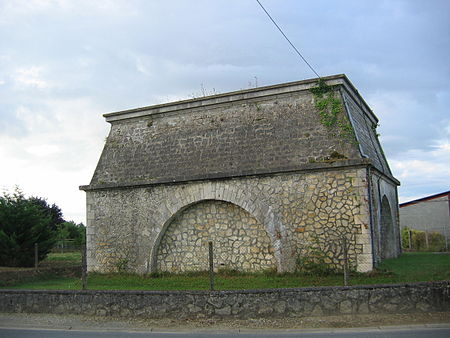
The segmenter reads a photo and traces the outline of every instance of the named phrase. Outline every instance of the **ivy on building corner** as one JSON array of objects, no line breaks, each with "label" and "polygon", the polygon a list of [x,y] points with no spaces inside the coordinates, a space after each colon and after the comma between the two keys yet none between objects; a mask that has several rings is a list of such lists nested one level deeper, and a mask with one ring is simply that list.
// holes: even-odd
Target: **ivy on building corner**
[{"label": "ivy on building corner", "polygon": [[381,136],[379,132],[378,134],[377,128],[381,125],[378,123],[372,125],[372,130],[377,138],[379,138]]},{"label": "ivy on building corner", "polygon": [[353,128],[348,120],[343,113],[344,109],[341,101],[338,96],[336,98],[337,85],[327,85],[323,79],[319,79],[317,87],[310,88],[310,92],[313,94],[315,101],[315,105],[318,110],[318,114],[320,115],[320,122],[329,130],[340,136],[343,141],[357,143]]}]

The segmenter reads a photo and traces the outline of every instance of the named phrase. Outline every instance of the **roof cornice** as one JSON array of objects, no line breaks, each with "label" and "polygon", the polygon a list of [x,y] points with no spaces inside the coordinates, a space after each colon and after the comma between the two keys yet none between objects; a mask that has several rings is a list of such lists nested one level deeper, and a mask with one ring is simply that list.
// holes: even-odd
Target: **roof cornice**
[{"label": "roof cornice", "polygon": [[[317,78],[285,83],[248,89],[197,98],[143,107],[108,113],[104,114],[106,121],[111,123],[116,121],[168,113],[175,112],[179,112],[184,110],[200,108],[229,103],[245,100],[254,99],[283,94],[308,90],[316,85],[318,80]],[[353,85],[344,74],[339,74],[322,78],[329,85],[342,85],[358,104],[363,107],[365,112],[377,121],[377,119],[367,104]]]}]

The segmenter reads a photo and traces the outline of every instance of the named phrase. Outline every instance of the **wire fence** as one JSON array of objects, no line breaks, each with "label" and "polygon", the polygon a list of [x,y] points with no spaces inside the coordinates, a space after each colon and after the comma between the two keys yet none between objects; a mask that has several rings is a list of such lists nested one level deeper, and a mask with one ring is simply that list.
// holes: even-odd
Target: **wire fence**
[{"label": "wire fence", "polygon": [[79,251],[82,249],[82,243],[73,239],[65,239],[61,240],[58,240],[55,245],[51,252],[58,253],[72,252]]}]

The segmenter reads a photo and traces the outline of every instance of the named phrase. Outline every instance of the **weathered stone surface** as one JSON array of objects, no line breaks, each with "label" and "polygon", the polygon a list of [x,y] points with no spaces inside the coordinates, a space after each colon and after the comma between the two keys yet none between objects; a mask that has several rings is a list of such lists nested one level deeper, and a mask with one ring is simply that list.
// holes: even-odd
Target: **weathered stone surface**
[{"label": "weathered stone surface", "polygon": [[[238,100],[224,103],[210,102],[195,108],[179,109],[176,114],[160,114],[156,108],[149,107],[147,115],[139,119],[114,120],[104,149],[91,182],[93,186],[116,184],[155,183],[206,178],[210,175],[231,176],[261,172],[275,172],[282,168],[298,169],[312,161],[318,162],[336,152],[347,158],[361,158],[357,146],[351,142],[344,142],[319,122],[312,94],[307,90],[281,92],[276,95],[266,96],[262,87],[252,100]],[[311,82],[303,84],[305,89],[315,84]]]},{"label": "weathered stone surface", "polygon": [[158,249],[156,262],[158,271],[180,272],[185,271],[203,271],[209,268],[208,243],[213,240],[214,246],[214,264],[217,269],[228,269],[252,271],[259,271],[263,269],[276,269],[274,250],[267,232],[261,224],[245,210],[231,203],[208,200],[193,205],[182,211],[178,217],[171,222],[163,237]]},{"label": "weathered stone surface", "polygon": [[194,318],[217,317],[254,318],[269,316],[276,317],[293,316],[297,317],[308,316],[338,315],[378,313],[410,313],[440,311],[450,311],[450,281],[395,285],[340,287],[331,287],[267,290],[225,291],[175,291],[171,292],[145,291],[51,291],[29,290],[0,290],[0,312],[74,314],[104,316],[144,318]]},{"label": "weathered stone surface", "polygon": [[[330,85],[336,85],[336,92],[342,105],[340,120],[353,127],[356,139],[342,139],[338,125],[328,129],[321,121],[310,88],[317,85],[316,80],[304,81],[116,113],[105,115],[113,125],[90,186],[81,187],[87,191],[87,214],[88,270],[104,272],[122,270],[143,273],[159,271],[207,270],[207,242],[212,241],[215,248],[215,266],[240,270],[253,271],[275,268],[280,272],[293,271],[308,260],[341,270],[344,262],[344,252],[347,251],[350,267],[359,271],[369,271],[380,258],[397,256],[400,251],[396,186],[398,182],[392,177],[374,131],[377,119],[344,75],[325,78]],[[344,237],[348,246],[344,250]]]},{"label": "weathered stone surface", "polygon": [[[116,270],[123,264],[130,271],[146,272],[159,269],[165,271],[208,270],[207,243],[212,240],[216,249],[216,266],[251,271],[275,267],[282,271],[294,269],[298,258],[309,257],[311,251],[318,250],[324,253],[330,266],[338,268],[342,265],[343,253],[341,236],[348,238],[348,256],[353,267],[358,268],[358,262],[367,256],[368,271],[372,268],[370,232],[361,232],[361,227],[370,222],[368,213],[361,214],[360,205],[364,202],[366,186],[353,186],[352,190],[347,189],[330,191],[330,183],[337,174],[347,179],[358,176],[366,168],[342,169],[320,173],[304,173],[267,177],[257,177],[209,182],[194,182],[182,185],[156,186],[149,188],[122,189],[108,192],[103,191],[89,192],[97,205],[96,228],[100,229],[92,238],[89,244],[89,270],[107,271]],[[330,207],[329,212],[323,209],[322,202]],[[228,201],[218,197],[224,194],[228,196]],[[283,203],[284,196],[288,196],[289,202]],[[179,196],[175,200],[170,196]],[[279,193],[271,193],[277,189]]]}]

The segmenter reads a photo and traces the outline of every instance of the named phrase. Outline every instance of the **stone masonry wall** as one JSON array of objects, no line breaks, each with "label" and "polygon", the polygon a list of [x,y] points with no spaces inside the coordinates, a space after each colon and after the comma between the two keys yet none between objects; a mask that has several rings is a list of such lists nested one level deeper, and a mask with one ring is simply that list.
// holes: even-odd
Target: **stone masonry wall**
[{"label": "stone masonry wall", "polygon": [[[375,258],[378,263],[381,259],[397,257],[401,252],[399,218],[397,189],[392,183],[384,177],[376,173],[371,176],[372,193],[371,197],[372,203],[374,222],[374,228],[373,230]],[[389,233],[383,232],[383,226],[382,213],[389,212],[389,210],[383,210],[383,204],[382,202],[384,198],[388,201],[390,211],[390,218],[392,222]]]},{"label": "stone masonry wall", "polygon": [[393,285],[382,285],[343,287],[326,287],[291,289],[223,291],[212,292],[204,291],[53,291],[27,290],[0,290],[0,312],[22,313],[81,314],[91,316],[104,316],[146,318],[190,318],[221,317],[243,318],[280,317],[295,317],[383,313],[416,313],[438,311],[450,311],[450,281]]},{"label": "stone masonry wall", "polygon": [[[251,235],[254,220],[262,226],[256,230],[261,234],[262,227],[270,240],[278,272],[294,271],[300,259],[309,259],[312,253],[320,251],[330,266],[338,268],[342,265],[342,246],[339,239],[344,235],[348,239],[351,265],[359,271],[368,271],[373,268],[366,171],[366,166],[348,167],[349,163],[343,163],[341,168],[336,162],[334,170],[290,173],[277,175],[248,177],[136,188],[87,191],[88,239],[88,266],[90,271],[113,271],[125,266],[128,270],[140,273],[155,271],[159,268],[168,269],[169,261],[163,252],[171,238],[178,236],[176,223],[187,214],[186,221],[182,220],[185,236],[195,233],[195,225],[189,228],[190,210],[185,208],[199,202],[205,206],[227,202],[233,205],[227,212],[227,216],[203,216],[215,228],[221,229],[212,240],[217,243],[223,243],[252,253],[252,249],[270,247],[266,237],[257,245]],[[247,233],[250,240],[243,240],[238,234],[236,242],[221,242],[220,231],[230,231],[236,235],[237,228],[232,226],[238,226]],[[253,270],[250,256],[239,262],[243,269]],[[274,261],[265,254],[272,252],[268,249],[264,254],[263,267],[269,266]],[[236,225],[230,225],[235,217],[240,218]],[[233,259],[225,256],[223,260],[229,263]],[[186,254],[190,245],[185,244]],[[196,213],[195,207],[191,212]]]},{"label": "stone masonry wall", "polygon": [[157,270],[173,272],[192,271],[204,271],[209,264],[208,257],[209,251],[208,242],[213,240],[214,248],[214,264],[216,268],[222,268],[249,271],[258,271],[276,268],[273,248],[269,237],[263,226],[245,210],[233,204],[219,201],[204,201],[195,204],[182,211],[167,229],[160,243],[157,254]]},{"label": "stone masonry wall", "polygon": [[[329,100],[321,102],[310,89],[318,85],[317,79],[306,80],[121,111],[104,115],[111,128],[90,185],[81,187],[87,194],[87,212],[88,264],[91,271],[127,270],[142,273],[160,270],[177,271],[205,269],[205,242],[211,240],[217,249],[217,264],[250,271],[275,266],[279,272],[292,271],[311,262],[326,264],[335,269],[342,269],[344,251],[348,251],[351,267],[359,271],[369,271],[381,257],[393,257],[400,253],[396,186],[400,183],[393,178],[375,131],[378,120],[344,74],[321,78],[336,90],[340,111],[332,114],[337,123],[325,122],[327,114],[315,105],[327,103],[325,110],[331,109]],[[226,206],[223,213],[213,212],[213,206]],[[356,139],[343,136],[352,127]]]},{"label": "stone masonry wall", "polygon": [[[361,159],[358,148],[353,142],[348,142],[335,135],[335,130],[330,130],[320,123],[313,96],[306,87],[302,91],[292,92],[243,100],[234,100],[230,102],[205,104],[194,108],[181,109],[163,114],[150,107],[146,116],[112,121],[111,130],[91,182],[92,186],[98,187],[118,184],[118,185],[180,181],[218,177],[229,177],[243,174],[270,173],[293,168],[298,169],[312,161],[328,157],[334,153],[348,159]],[[315,81],[307,86],[315,85]]]},{"label": "stone masonry wall", "polygon": [[[371,244],[368,238],[370,227],[368,217],[369,212],[367,203],[365,199],[367,195],[365,191],[366,181],[364,177],[365,170],[360,171],[358,175],[352,170],[335,173],[325,173],[317,177],[309,177],[307,188],[300,186],[298,191],[304,194],[303,202],[307,205],[300,205],[291,209],[294,219],[295,228],[291,229],[297,257],[308,260],[314,250],[313,257],[319,255],[324,263],[333,268],[340,269],[343,264],[344,252],[344,236],[345,238],[351,267],[363,271],[363,257],[371,252]],[[370,266],[372,262],[365,261]]]},{"label": "stone masonry wall", "polygon": [[387,175],[392,176],[390,169],[378,139],[376,132],[378,121],[373,115],[365,113],[362,103],[357,101],[357,99],[348,92],[344,90],[342,92],[342,97],[343,101],[356,135],[362,156],[370,158],[375,168]]}]

